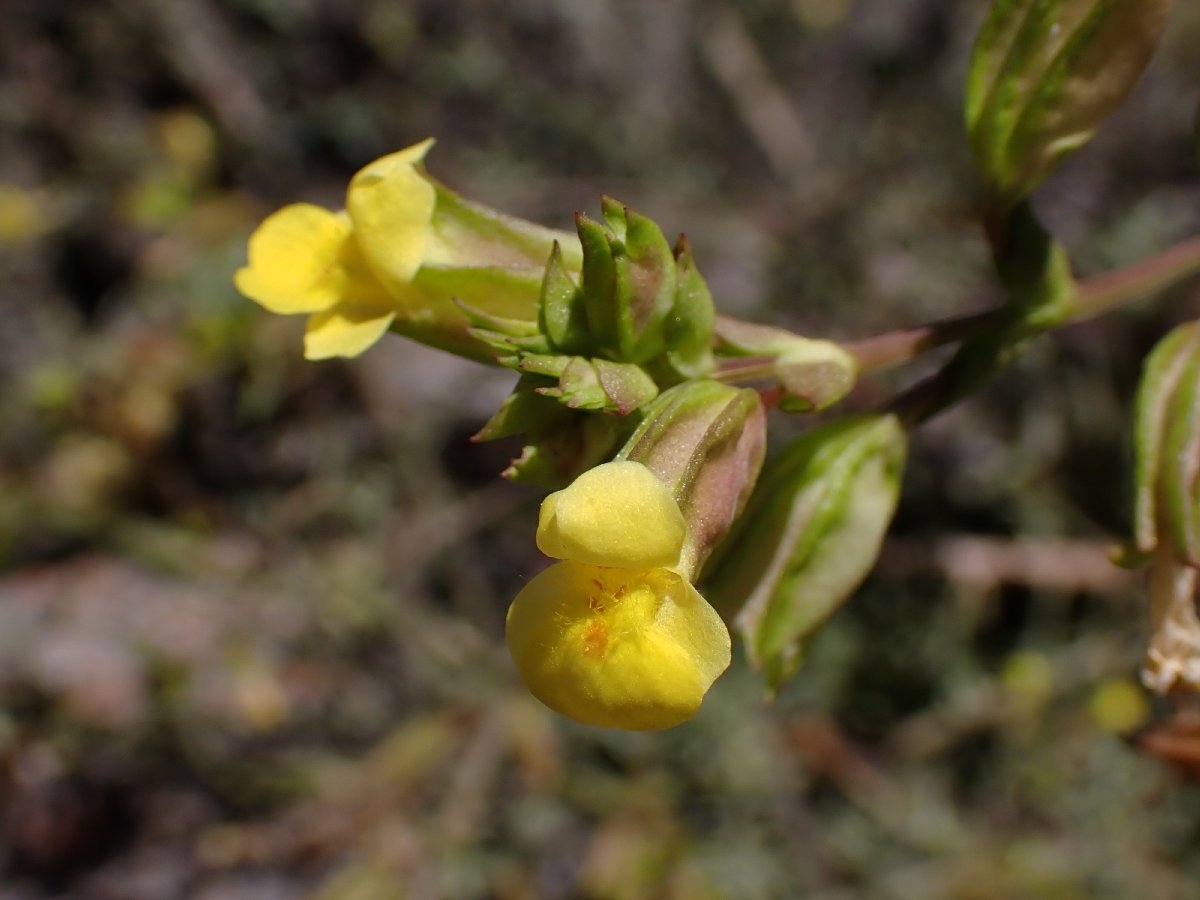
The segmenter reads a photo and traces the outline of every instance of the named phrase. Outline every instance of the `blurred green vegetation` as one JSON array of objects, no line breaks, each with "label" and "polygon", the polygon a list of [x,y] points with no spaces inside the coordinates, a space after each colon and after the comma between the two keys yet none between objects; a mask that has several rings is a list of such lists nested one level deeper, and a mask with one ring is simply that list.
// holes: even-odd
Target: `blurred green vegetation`
[{"label": "blurred green vegetation", "polygon": [[[561,228],[609,192],[688,236],[722,310],[823,337],[861,337],[983,307],[994,297],[961,120],[962,78],[983,0],[681,0],[556,3],[551,0],[171,0],[7,0],[0,37],[0,842],[1,900],[207,898],[938,898],[1185,898],[1200,894],[1200,796],[1189,775],[1135,748],[1173,738],[1171,757],[1195,760],[1195,737],[1178,711],[1149,703],[1134,680],[1146,627],[1137,579],[1107,565],[1105,547],[1128,530],[1126,425],[1140,358],[1166,326],[1200,310],[1196,286],[1047,339],[995,386],[918,434],[897,526],[875,577],[818,638],[805,670],[772,706],[742,659],[717,686],[695,722],[663,734],[630,735],[577,727],[544,710],[517,685],[501,639],[506,602],[540,562],[532,539],[538,496],[494,479],[512,448],[466,442],[509,389],[506,376],[390,338],[353,363],[307,364],[300,357],[300,321],[267,315],[236,295],[229,280],[255,222],[295,198],[338,206],[349,174],[371,158],[436,134],[430,171],[467,195]],[[1200,231],[1200,195],[1190,131],[1200,78],[1200,9],[1180,3],[1159,56],[1127,106],[1039,195],[1039,208],[1089,275]],[[865,408],[913,375],[863,385],[850,404]]]}]

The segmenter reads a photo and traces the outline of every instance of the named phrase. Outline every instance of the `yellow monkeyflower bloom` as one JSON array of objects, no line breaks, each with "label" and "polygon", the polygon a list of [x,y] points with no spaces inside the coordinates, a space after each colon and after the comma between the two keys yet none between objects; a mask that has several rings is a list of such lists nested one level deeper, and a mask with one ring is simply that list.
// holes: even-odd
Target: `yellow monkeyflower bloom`
[{"label": "yellow monkeyflower bloom", "polygon": [[473,357],[488,356],[467,332],[467,318],[455,304],[456,297],[487,313],[502,317],[536,319],[541,276],[555,240],[577,269],[582,254],[575,236],[515,219],[463,199],[428,176],[421,163],[434,141],[430,139],[372,162],[354,175],[347,190],[346,209],[337,213],[305,202],[290,205],[267,217],[249,239],[248,265],[238,270],[234,280],[238,290],[273,313],[309,315],[305,338],[305,356],[310,359],[358,355],[392,328],[424,342]]},{"label": "yellow monkeyflower bloom", "polygon": [[693,716],[710,686],[730,664],[730,635],[717,613],[676,568],[685,541],[684,519],[669,489],[640,463],[621,461],[597,466],[542,503],[537,545],[548,555],[564,559],[538,575],[518,594],[507,615],[506,640],[520,675],[533,694],[552,709],[586,724],[635,730],[656,730],[677,725]]}]

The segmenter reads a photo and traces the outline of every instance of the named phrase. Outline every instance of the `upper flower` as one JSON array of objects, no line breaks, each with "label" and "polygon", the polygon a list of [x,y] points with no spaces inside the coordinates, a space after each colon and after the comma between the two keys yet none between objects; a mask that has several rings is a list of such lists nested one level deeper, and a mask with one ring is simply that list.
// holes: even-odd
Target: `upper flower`
[{"label": "upper flower", "polygon": [[486,357],[485,349],[467,334],[467,319],[454,302],[456,297],[494,316],[535,320],[542,273],[555,240],[577,269],[582,250],[572,234],[546,229],[469,202],[428,176],[421,163],[434,141],[430,139],[370,163],[351,178],[344,212],[333,212],[308,203],[291,204],[268,217],[250,237],[247,264],[234,275],[238,290],[274,313],[309,313],[304,355],[310,359],[359,355],[392,327],[427,343],[469,356]]},{"label": "upper flower", "polygon": [[541,551],[562,560],[537,576],[519,593],[508,613],[506,638],[519,673],[533,694],[554,710],[588,724],[637,730],[663,729],[683,722],[697,711],[707,690],[730,662],[730,635],[718,615],[676,568],[685,541],[685,521],[669,489],[645,465],[623,461],[604,464],[584,473],[567,488],[545,498],[536,538]]}]

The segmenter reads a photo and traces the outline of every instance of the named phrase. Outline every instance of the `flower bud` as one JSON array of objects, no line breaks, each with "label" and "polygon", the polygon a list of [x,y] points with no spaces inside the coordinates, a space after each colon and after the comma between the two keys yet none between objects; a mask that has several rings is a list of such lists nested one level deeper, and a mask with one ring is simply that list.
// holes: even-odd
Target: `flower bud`
[{"label": "flower bud", "polygon": [[714,547],[724,538],[749,499],[762,464],[765,447],[765,413],[757,392],[747,388],[734,388],[712,380],[686,382],[668,390],[642,408],[642,421],[616,457],[642,463],[670,488],[683,513],[688,531],[678,568],[693,578]]},{"label": "flower bud", "polygon": [[428,344],[472,358],[491,361],[489,348],[468,333],[468,318],[459,304],[499,317],[536,322],[543,272],[553,244],[558,241],[562,263],[578,272],[582,257],[578,241],[569,233],[546,229],[470,202],[428,176],[421,162],[433,142],[428,140],[370,163],[351,179],[343,212],[334,212],[309,204],[292,204],[266,218],[249,240],[249,263],[235,274],[237,289],[272,312],[310,314],[305,339],[305,357],[357,356],[390,329]]},{"label": "flower bud", "polygon": [[687,242],[682,236],[673,250],[655,222],[606,197],[602,200],[603,222],[579,213],[576,220],[583,256],[581,285],[577,283],[561,259],[552,256],[542,289],[541,330],[553,351],[645,366],[663,383],[670,384],[709,373],[713,365],[711,347],[715,310],[710,293],[692,258]]},{"label": "flower bud", "polygon": [[786,392],[780,407],[793,412],[806,412],[824,409],[842,399],[853,388],[857,375],[857,364],[852,356],[835,343],[825,340],[805,338],[780,328],[722,318],[717,328],[722,350],[728,355],[768,357],[772,359],[772,373]]},{"label": "flower bud", "polygon": [[906,447],[905,434],[894,415],[878,415],[841,420],[809,432],[768,463],[733,535],[705,574],[709,598],[727,621],[732,621],[743,636],[752,662],[764,669],[769,686],[776,688],[798,668],[804,642],[848,597],[871,569],[896,506]]}]

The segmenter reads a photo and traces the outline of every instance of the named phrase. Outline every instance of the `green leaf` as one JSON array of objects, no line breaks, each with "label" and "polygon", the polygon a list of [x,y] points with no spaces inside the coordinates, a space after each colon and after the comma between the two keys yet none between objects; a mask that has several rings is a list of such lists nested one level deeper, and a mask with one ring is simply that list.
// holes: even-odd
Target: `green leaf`
[{"label": "green leaf", "polygon": [[1200,352],[1200,324],[1191,323],[1176,328],[1160,341],[1146,359],[1135,405],[1133,437],[1135,472],[1134,531],[1136,546],[1143,553],[1151,553],[1158,543],[1159,485],[1165,454],[1164,447],[1171,418],[1175,413],[1174,402],[1177,390],[1190,363]]},{"label": "green leaf", "polygon": [[1174,0],[996,0],[977,40],[967,78],[966,119],[976,160],[995,202],[1004,212],[1032,191],[1064,156],[1086,143],[1098,127],[1129,93],[1154,51]]},{"label": "green leaf", "polygon": [[1173,393],[1166,421],[1158,499],[1163,508],[1161,515],[1173,546],[1180,560],[1193,566],[1200,566],[1200,509],[1197,480],[1200,469],[1200,355],[1194,337],[1191,351],[1180,371],[1177,387]]},{"label": "green leaf", "polygon": [[873,566],[897,503],[906,447],[905,435],[895,416],[864,416],[835,422],[810,432],[768,463],[738,527],[708,574],[707,596],[744,637],[751,661],[763,669],[770,687],[777,688],[799,667],[803,646],[817,628],[849,597]]}]

